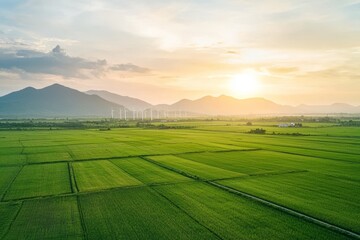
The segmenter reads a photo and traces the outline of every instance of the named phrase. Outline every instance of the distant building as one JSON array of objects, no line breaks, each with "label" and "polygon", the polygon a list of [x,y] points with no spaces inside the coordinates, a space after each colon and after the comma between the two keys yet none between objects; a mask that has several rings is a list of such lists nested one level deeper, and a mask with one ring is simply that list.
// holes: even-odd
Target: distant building
[{"label": "distant building", "polygon": [[282,128],[293,127],[291,128],[296,127],[302,127],[302,123],[295,123],[291,122],[293,123],[282,123],[278,125],[278,127]]}]

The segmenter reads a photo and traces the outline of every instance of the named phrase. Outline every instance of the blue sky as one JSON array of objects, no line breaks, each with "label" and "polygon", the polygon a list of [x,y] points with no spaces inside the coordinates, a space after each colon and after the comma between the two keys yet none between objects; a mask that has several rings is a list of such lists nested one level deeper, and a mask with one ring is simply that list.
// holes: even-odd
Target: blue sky
[{"label": "blue sky", "polygon": [[[48,1],[42,0],[0,1],[0,95],[28,86],[42,87],[56,82],[82,90],[101,89],[141,98],[154,103],[172,102],[182,98],[196,98],[201,96],[226,94],[241,98],[261,96],[281,103],[294,105],[304,103],[321,104],[337,102],[346,102],[359,105],[360,77],[360,1],[350,0],[321,0],[317,1],[273,0],[262,1],[258,0],[162,1],[158,0],[116,1]],[[235,80],[237,88],[233,90]]]}]

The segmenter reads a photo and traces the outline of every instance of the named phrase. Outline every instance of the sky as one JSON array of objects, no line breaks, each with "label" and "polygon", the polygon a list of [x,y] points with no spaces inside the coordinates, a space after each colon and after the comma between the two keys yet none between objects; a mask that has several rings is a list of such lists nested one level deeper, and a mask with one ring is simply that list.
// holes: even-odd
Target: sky
[{"label": "sky", "polygon": [[0,0],[0,95],[31,86],[38,88],[57,83],[84,91],[92,89],[105,90],[124,95],[140,98],[153,104],[172,103],[184,98],[195,99],[207,95],[228,95],[238,98],[263,97],[278,103],[293,105],[304,104],[330,104],[338,101],[360,106],[360,0],[354,0],[206,0],[138,0],[134,1],[110,0],[64,0],[60,1],[44,0]]}]

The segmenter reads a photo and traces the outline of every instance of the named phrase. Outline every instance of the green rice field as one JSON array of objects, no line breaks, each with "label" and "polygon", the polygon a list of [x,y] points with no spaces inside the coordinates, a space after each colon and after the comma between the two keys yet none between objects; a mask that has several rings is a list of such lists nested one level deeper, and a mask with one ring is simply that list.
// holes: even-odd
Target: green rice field
[{"label": "green rice field", "polygon": [[[96,129],[48,129],[0,130],[0,239],[200,239],[360,239],[360,128],[341,126],[325,123],[304,123],[303,128],[279,128],[275,122],[254,122],[252,126],[246,126],[245,122],[225,121],[193,121],[160,123],[169,126],[189,126],[185,128],[142,128],[132,125],[126,128],[113,128],[107,132]],[[249,129],[266,128],[266,134],[249,134]]]}]

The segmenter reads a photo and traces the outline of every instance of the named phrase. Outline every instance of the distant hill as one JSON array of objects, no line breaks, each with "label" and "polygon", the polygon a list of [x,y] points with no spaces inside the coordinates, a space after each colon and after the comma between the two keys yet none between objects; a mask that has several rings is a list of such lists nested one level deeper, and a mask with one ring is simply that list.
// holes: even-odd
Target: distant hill
[{"label": "distant hill", "polygon": [[[23,117],[111,117],[112,108],[115,119],[120,116],[120,109],[127,108],[127,111],[137,111],[153,109],[156,115],[161,115],[161,111],[168,111],[168,116],[178,116],[180,111],[183,117],[186,111],[186,116],[213,115],[277,115],[300,114],[324,114],[347,113],[360,113],[360,106],[354,106],[342,103],[337,103],[330,105],[307,105],[291,106],[278,104],[263,98],[258,98],[238,99],[228,96],[223,95],[218,97],[207,96],[194,100],[184,99],[172,104],[160,104],[154,106],[142,100],[125,96],[118,95],[110,92],[93,90],[85,93],[57,84],[40,89],[30,87],[11,93],[0,98],[0,118]],[[129,116],[134,112],[129,112]]]},{"label": "distant hill", "polygon": [[213,115],[232,115],[255,114],[269,114],[288,113],[293,111],[293,107],[282,105],[277,104],[268,100],[261,98],[238,99],[228,96],[223,95],[218,97],[208,96],[195,100],[184,99],[169,106],[170,109],[175,110],[185,110],[190,112],[206,114]]},{"label": "distant hill", "polygon": [[81,92],[58,84],[52,85],[41,89],[37,89],[30,87],[11,93],[0,98],[0,117],[78,117],[111,117],[111,108],[119,109],[120,105],[108,101],[94,95],[89,95]]},{"label": "distant hill", "polygon": [[100,96],[102,98],[111,102],[118,103],[116,104],[122,105],[131,110],[142,110],[147,109],[152,107],[152,105],[151,104],[139,99],[120,95],[106,91],[100,90],[91,90],[86,92],[87,94]]},{"label": "distant hill", "polygon": [[307,105],[303,104],[296,107],[297,112],[302,112],[310,114],[313,113],[321,114],[332,113],[360,113],[360,106],[358,106],[358,107],[343,103],[333,103],[335,104],[327,105]]},{"label": "distant hill", "polygon": [[194,100],[184,99],[170,105],[164,104],[156,105],[155,108],[160,110],[177,111],[184,111],[201,114],[212,115],[257,115],[302,114],[315,114],[350,113],[360,113],[360,106],[354,106],[342,103],[337,103],[330,105],[300,105],[295,107],[293,106],[278,104],[263,98],[258,98],[238,99],[228,96],[222,95],[218,97],[207,96]]}]

